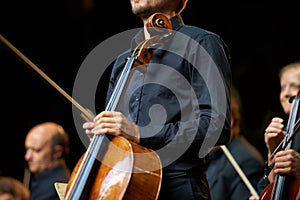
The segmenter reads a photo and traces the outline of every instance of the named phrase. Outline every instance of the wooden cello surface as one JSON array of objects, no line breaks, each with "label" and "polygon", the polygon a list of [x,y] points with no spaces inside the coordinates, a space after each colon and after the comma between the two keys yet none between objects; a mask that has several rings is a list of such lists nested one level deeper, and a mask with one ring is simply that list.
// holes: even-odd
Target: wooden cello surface
[{"label": "wooden cello surface", "polygon": [[[286,189],[288,190],[287,193],[288,194],[286,198],[286,200],[300,200],[300,178],[299,176],[290,180],[289,185],[290,186]],[[260,196],[259,200],[270,200],[272,196],[272,194],[274,183],[271,183],[265,188]]]},{"label": "wooden cello surface", "polygon": [[[149,149],[143,147],[122,137],[118,136],[111,139],[111,140],[107,146],[107,150],[101,162],[98,162],[98,166],[94,166],[97,168],[91,176],[94,180],[89,180],[90,185],[86,189],[84,197],[86,199],[94,200],[103,199],[107,200],[124,199],[139,199],[154,200],[158,198],[161,185],[162,173],[161,161],[156,153]],[[68,194],[71,184],[79,170],[78,170],[84,154],[73,170],[66,192]]]}]

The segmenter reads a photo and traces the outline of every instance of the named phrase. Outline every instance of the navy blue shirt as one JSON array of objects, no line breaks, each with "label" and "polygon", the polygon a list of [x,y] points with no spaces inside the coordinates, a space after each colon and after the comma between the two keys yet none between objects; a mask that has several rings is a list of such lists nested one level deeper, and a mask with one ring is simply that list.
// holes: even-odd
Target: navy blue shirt
[{"label": "navy blue shirt", "polygon": [[[233,200],[248,200],[250,195],[251,195],[249,190],[243,180],[229,161],[222,149],[218,149],[218,150],[210,153],[210,162],[207,171],[207,178],[209,185],[212,200],[224,200],[228,199]],[[240,135],[233,138],[227,146],[232,155],[239,166],[255,190],[258,182],[263,175],[264,172],[263,169],[264,160],[262,156],[259,152],[253,145],[249,143],[243,135]]]},{"label": "navy blue shirt", "polygon": [[33,175],[30,182],[30,200],[59,200],[59,197],[54,185],[55,182],[59,182],[68,183],[70,176],[70,172],[66,165],[60,165],[58,166],[53,168],[36,175]]},{"label": "navy blue shirt", "polygon": [[[118,105],[115,110],[120,111],[140,127],[140,145],[155,150],[160,157],[165,171],[198,169],[200,174],[203,166],[202,158],[206,155],[210,147],[216,144],[225,144],[229,141],[230,133],[230,98],[231,74],[228,51],[227,47],[219,36],[215,34],[197,27],[184,25],[181,16],[171,18],[173,33],[170,37],[170,41],[154,49],[149,63],[135,67],[131,70],[128,83],[125,88]],[[111,98],[115,87],[125,65],[135,47],[144,40],[142,29],[132,41],[132,48],[118,57],[112,69],[107,96],[107,103]]]}]

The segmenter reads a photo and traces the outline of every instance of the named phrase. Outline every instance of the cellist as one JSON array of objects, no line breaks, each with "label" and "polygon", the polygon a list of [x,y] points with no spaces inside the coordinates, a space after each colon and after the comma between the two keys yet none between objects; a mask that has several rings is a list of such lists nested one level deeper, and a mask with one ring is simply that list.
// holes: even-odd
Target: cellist
[{"label": "cellist", "polygon": [[[265,130],[264,138],[266,146],[268,150],[268,165],[274,164],[273,168],[270,172],[267,177],[261,179],[258,184],[259,193],[262,193],[267,186],[274,181],[276,174],[281,174],[293,176],[295,177],[300,176],[300,135],[299,131],[295,133],[297,135],[294,139],[293,149],[281,150],[276,153],[272,156],[273,153],[283,139],[286,133],[285,130],[286,123],[283,119],[278,117],[274,117],[268,126]],[[300,61],[285,65],[279,72],[280,87],[281,87],[279,99],[282,107],[285,114],[289,115],[291,111],[291,98],[297,95],[300,89]],[[253,200],[255,199],[252,195],[248,200]]]},{"label": "cellist", "polygon": [[[205,167],[204,158],[210,148],[215,144],[219,145],[226,144],[230,137],[230,106],[231,74],[228,51],[226,45],[218,35],[197,27],[185,25],[182,20],[180,14],[186,6],[187,0],[130,0],[132,12],[143,21],[145,28],[140,31],[132,41],[132,47],[136,47],[142,41],[152,36],[148,30],[146,24],[148,18],[155,13],[162,13],[170,19],[174,33],[169,43],[155,48],[153,52],[149,63],[138,66],[133,69],[130,78],[119,105],[114,111],[102,111],[95,117],[93,121],[84,123],[83,127],[88,135],[99,134],[107,134],[115,136],[122,136],[145,147],[155,150],[161,159],[163,170],[162,181],[159,199],[194,200],[210,199],[205,173]],[[112,69],[107,96],[107,100],[110,100],[123,68],[131,51],[128,51],[118,57]]]}]

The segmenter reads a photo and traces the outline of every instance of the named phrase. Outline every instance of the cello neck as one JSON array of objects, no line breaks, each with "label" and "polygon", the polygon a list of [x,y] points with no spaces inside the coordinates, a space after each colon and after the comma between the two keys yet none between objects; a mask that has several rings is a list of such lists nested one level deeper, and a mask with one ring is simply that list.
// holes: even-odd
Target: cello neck
[{"label": "cello neck", "polygon": [[[295,127],[298,127],[297,123],[299,123],[299,108],[298,110],[299,104],[299,95],[298,95],[293,99],[292,103],[291,110],[288,121],[287,128],[287,133],[284,139],[283,144],[285,146],[285,150],[287,150],[293,148],[293,143],[295,136]],[[290,176],[278,174],[279,175],[276,175],[272,192],[271,200],[282,200],[287,199],[288,195],[289,197],[288,190],[289,192],[288,187],[290,180]]]}]

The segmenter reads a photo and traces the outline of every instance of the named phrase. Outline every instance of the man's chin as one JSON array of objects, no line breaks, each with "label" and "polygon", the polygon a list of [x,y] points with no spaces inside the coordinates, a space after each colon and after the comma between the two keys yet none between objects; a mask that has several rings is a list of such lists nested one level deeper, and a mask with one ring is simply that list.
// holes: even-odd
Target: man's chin
[{"label": "man's chin", "polygon": [[35,166],[32,165],[31,167],[29,164],[28,168],[30,172],[35,174],[35,173],[39,172],[38,171]]}]

